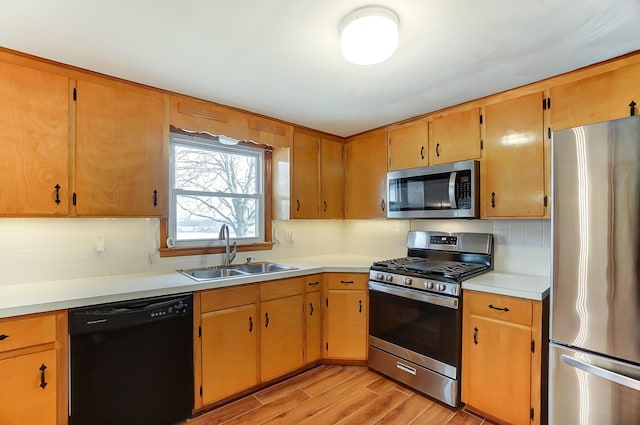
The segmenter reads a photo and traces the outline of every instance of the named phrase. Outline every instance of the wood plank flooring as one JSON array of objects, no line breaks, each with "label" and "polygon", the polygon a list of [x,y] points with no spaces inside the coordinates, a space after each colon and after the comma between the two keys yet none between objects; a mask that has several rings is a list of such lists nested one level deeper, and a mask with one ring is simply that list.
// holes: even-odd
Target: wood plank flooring
[{"label": "wood plank flooring", "polygon": [[247,424],[323,425],[334,424],[380,425],[385,424],[404,425],[495,425],[489,421],[463,410],[454,410],[406,388],[370,370],[365,366],[348,366],[322,365],[304,373],[187,421],[182,425]]}]

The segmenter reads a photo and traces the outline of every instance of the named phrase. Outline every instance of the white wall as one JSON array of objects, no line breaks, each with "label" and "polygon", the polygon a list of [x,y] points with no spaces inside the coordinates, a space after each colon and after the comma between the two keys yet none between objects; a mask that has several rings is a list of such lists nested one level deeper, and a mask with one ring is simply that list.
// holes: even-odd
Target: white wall
[{"label": "white wall", "polygon": [[[58,219],[0,219],[0,285],[72,279],[76,278],[159,271],[221,264],[221,255],[160,258],[157,250],[159,235],[159,219],[84,219],[62,218]],[[551,229],[549,220],[301,220],[273,221],[275,243],[273,250],[238,254],[236,262],[242,262],[248,255],[260,260],[271,260],[332,254],[355,254],[390,258],[406,255],[406,232],[411,230],[465,231],[495,233],[495,271],[545,275],[550,275],[550,243]],[[96,236],[105,236],[105,252],[95,252]],[[286,240],[287,234],[292,234],[292,241]]]}]

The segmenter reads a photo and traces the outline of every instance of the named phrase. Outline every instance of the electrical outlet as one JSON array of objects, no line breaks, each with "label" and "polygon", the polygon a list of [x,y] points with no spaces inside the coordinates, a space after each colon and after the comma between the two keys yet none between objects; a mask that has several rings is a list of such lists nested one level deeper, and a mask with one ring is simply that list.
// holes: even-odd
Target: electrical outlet
[{"label": "electrical outlet", "polygon": [[293,231],[286,231],[285,234],[285,240],[288,241],[293,241]]},{"label": "electrical outlet", "polygon": [[105,249],[105,241],[106,239],[105,234],[101,233],[96,235],[95,248],[96,252],[103,252]]}]

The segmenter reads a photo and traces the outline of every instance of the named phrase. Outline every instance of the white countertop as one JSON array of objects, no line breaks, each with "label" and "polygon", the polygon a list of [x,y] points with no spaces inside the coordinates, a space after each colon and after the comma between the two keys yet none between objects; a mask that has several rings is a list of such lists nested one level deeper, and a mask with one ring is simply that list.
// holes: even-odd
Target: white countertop
[{"label": "white countertop", "polygon": [[549,295],[550,285],[550,278],[545,276],[541,276],[517,274],[493,272],[489,272],[462,282],[462,289],[471,290],[523,298],[534,300],[543,300]]},{"label": "white countertop", "polygon": [[246,276],[226,278],[204,282],[198,282],[180,273],[173,271],[158,273],[146,273],[97,277],[59,281],[51,281],[23,284],[0,286],[0,318],[49,311],[141,298],[182,293],[292,277],[323,272],[367,272],[372,263],[380,258],[361,256],[340,255],[342,256],[323,256],[282,260],[273,260],[277,263],[295,267],[293,270]]},{"label": "white countertop", "polygon": [[[231,277],[203,282],[198,282],[175,271],[105,276],[101,277],[0,286],[0,318],[42,312],[141,298],[174,294],[259,282],[325,272],[338,272],[367,273],[372,263],[383,258],[351,255],[329,255],[323,256],[273,260],[277,263],[296,267],[292,270],[255,275]],[[463,282],[462,288],[538,300],[544,299],[549,293],[549,279],[545,277],[491,272]]]}]

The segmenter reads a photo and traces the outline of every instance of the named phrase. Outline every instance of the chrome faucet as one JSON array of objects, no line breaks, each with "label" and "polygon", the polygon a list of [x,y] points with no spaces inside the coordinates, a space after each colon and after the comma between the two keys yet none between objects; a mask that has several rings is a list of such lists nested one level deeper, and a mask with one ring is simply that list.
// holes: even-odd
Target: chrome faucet
[{"label": "chrome faucet", "polygon": [[234,250],[230,251],[230,242],[229,229],[227,224],[223,224],[220,230],[219,235],[220,240],[225,239],[225,254],[223,260],[223,265],[228,266],[232,263],[235,258],[237,251],[237,244],[235,240],[233,243],[233,249]]}]

